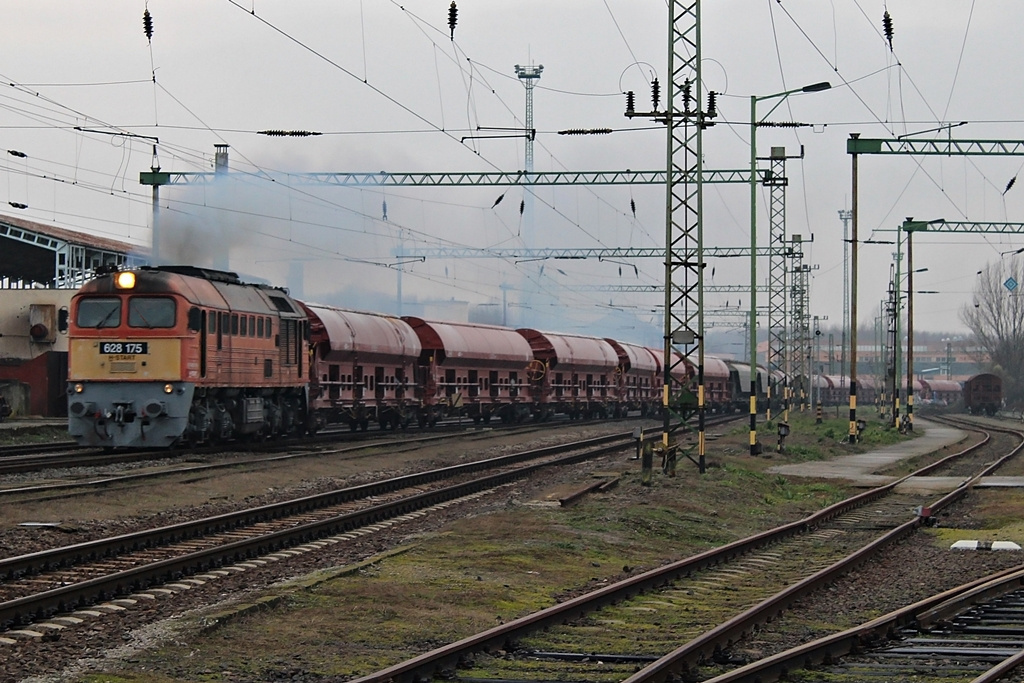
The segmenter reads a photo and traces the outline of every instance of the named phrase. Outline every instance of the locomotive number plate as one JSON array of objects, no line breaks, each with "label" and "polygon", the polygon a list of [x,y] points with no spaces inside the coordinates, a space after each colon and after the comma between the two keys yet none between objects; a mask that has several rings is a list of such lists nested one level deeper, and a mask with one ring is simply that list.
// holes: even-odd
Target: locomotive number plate
[{"label": "locomotive number plate", "polygon": [[108,355],[127,355],[148,354],[148,342],[103,341],[99,343],[100,353]]}]

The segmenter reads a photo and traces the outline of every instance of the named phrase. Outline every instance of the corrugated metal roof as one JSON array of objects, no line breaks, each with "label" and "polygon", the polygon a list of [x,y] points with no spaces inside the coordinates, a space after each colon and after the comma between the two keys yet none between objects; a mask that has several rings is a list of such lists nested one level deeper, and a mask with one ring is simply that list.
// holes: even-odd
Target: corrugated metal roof
[{"label": "corrugated metal roof", "polygon": [[125,242],[96,236],[54,226],[5,215],[0,215],[0,225],[5,225],[48,236],[60,241],[101,250],[130,254],[148,254],[150,250],[146,247],[142,247]]},{"label": "corrugated metal roof", "polygon": [[126,243],[14,217],[0,215],[0,277],[5,283],[15,287],[36,284],[52,287],[75,287],[83,283],[97,266],[123,265],[144,259],[149,250]]}]

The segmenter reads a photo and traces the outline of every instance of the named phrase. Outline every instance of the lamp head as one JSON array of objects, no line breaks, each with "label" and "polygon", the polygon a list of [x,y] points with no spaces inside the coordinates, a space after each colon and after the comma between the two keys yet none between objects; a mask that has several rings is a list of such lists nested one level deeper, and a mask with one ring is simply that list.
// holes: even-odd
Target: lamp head
[{"label": "lamp head", "polygon": [[830,82],[820,82],[818,83],[812,84],[805,86],[800,90],[803,92],[817,92],[827,90],[832,87]]}]

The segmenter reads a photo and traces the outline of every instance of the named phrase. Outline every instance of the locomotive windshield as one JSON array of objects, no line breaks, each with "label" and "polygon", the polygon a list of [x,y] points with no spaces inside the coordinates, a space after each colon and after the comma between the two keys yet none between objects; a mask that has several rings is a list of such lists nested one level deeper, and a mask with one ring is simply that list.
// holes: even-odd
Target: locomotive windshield
[{"label": "locomotive windshield", "polygon": [[173,327],[175,323],[175,301],[168,297],[133,297],[129,300],[128,309],[128,325],[137,328],[164,328]]},{"label": "locomotive windshield", "polygon": [[120,298],[82,298],[78,304],[76,324],[82,328],[95,328],[116,327],[120,324],[121,302]]}]

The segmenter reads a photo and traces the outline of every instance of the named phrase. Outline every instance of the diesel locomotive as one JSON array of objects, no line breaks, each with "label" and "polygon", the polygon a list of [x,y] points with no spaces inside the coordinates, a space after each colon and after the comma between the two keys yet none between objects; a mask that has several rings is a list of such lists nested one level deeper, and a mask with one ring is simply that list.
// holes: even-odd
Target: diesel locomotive
[{"label": "diesel locomotive", "polygon": [[309,322],[302,307],[282,289],[242,283],[235,274],[183,266],[150,268],[105,273],[85,284],[71,301],[69,335],[69,434],[80,444],[92,446],[166,447],[181,442],[200,443],[244,437],[265,437],[303,431],[311,427],[308,390]]}]

